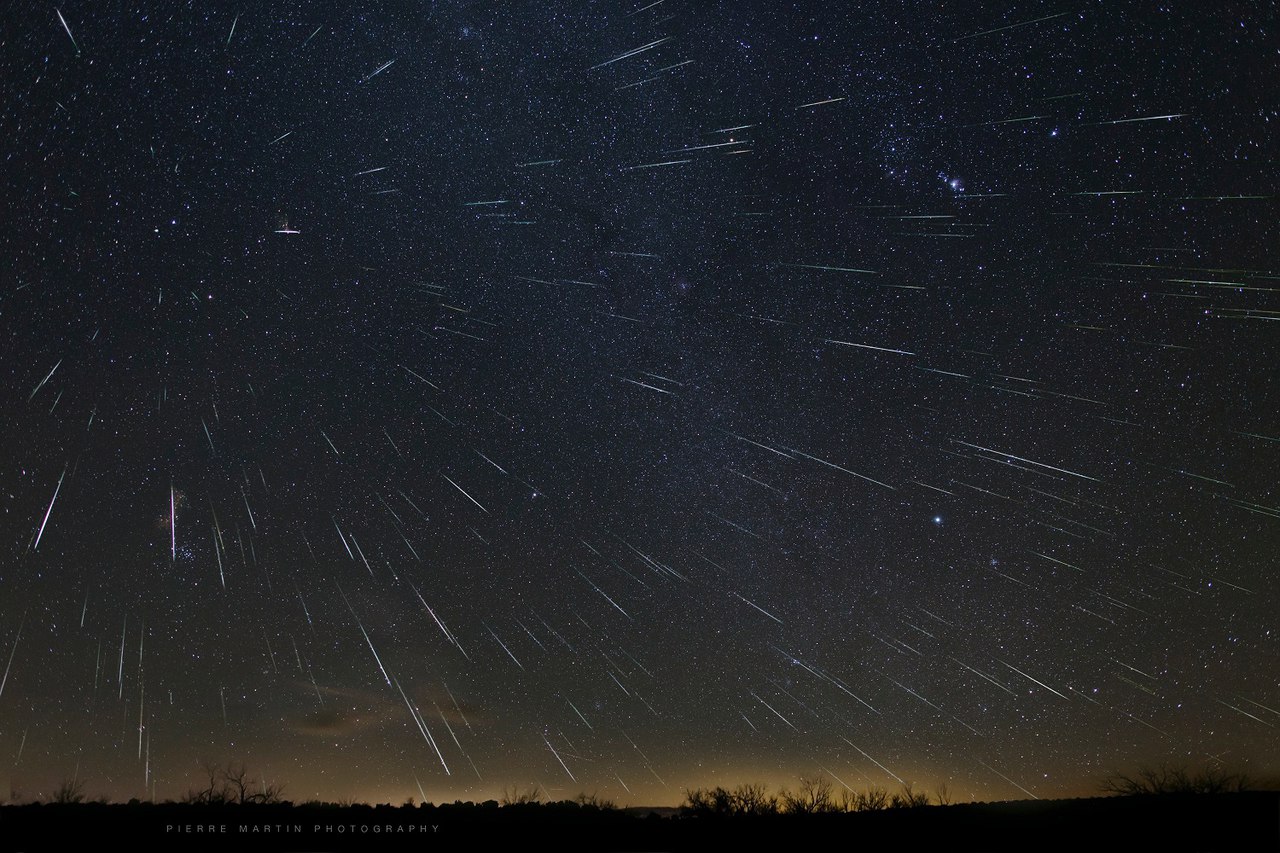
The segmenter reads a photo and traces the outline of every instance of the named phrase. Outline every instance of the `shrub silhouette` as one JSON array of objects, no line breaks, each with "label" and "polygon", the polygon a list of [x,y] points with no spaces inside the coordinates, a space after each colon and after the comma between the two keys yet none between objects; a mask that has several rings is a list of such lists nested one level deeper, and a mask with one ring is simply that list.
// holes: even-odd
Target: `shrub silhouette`
[{"label": "shrub silhouette", "polygon": [[1101,790],[1106,793],[1123,796],[1136,796],[1170,794],[1210,794],[1233,793],[1249,790],[1252,784],[1250,779],[1243,773],[1232,773],[1218,767],[1209,766],[1195,770],[1190,769],[1184,765],[1168,765],[1163,763],[1156,767],[1143,766],[1135,774],[1113,773],[1102,782]]},{"label": "shrub silhouette", "polygon": [[866,790],[858,792],[845,791],[842,797],[842,803],[845,811],[854,812],[877,811],[889,808],[890,802],[890,795],[885,789],[874,786]]},{"label": "shrub silhouette", "polygon": [[86,798],[84,791],[84,783],[77,778],[68,780],[64,779],[55,790],[52,795],[52,802],[60,804],[76,804],[83,803]]}]

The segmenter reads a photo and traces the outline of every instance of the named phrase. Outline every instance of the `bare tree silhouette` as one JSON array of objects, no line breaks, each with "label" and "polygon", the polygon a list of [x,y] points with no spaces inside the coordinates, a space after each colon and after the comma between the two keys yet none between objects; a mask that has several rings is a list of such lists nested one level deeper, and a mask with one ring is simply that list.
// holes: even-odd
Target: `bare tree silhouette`
[{"label": "bare tree silhouette", "polygon": [[904,782],[899,792],[892,795],[889,804],[891,808],[910,808],[921,807],[930,805],[930,798],[927,792],[916,792],[912,782]]},{"label": "bare tree silhouette", "polygon": [[581,807],[587,809],[610,810],[617,809],[617,804],[612,800],[600,796],[595,792],[588,794],[584,792],[577,795],[574,801]]},{"label": "bare tree silhouette", "polygon": [[225,767],[205,760],[201,765],[207,783],[203,787],[190,789],[181,799],[182,803],[208,805],[243,804],[275,804],[281,802],[284,786],[253,778],[243,763],[230,764]]},{"label": "bare tree silhouette", "polygon": [[689,789],[681,809],[684,814],[692,816],[724,816],[729,817],[778,814],[801,815],[843,812],[861,812],[929,806],[936,802],[943,805],[952,803],[952,794],[944,783],[932,799],[928,792],[916,791],[912,783],[905,783],[899,791],[892,794],[883,788],[874,786],[864,791],[843,790],[837,798],[830,780],[823,776],[803,776],[794,792],[784,788],[777,795],[769,794],[766,786],[758,783],[740,785],[732,790],[722,787]]},{"label": "bare tree silhouette", "polygon": [[204,787],[190,789],[181,797],[180,801],[189,804],[214,805],[223,804],[227,801],[227,794],[220,778],[220,766],[208,760],[201,762],[201,768],[208,782]]},{"label": "bare tree silhouette", "polygon": [[702,815],[745,816],[775,814],[779,812],[779,798],[768,793],[767,786],[761,783],[744,783],[731,790],[721,787],[710,789],[693,789],[686,792],[686,799],[682,808],[686,813]]},{"label": "bare tree silhouette", "polygon": [[784,789],[780,795],[782,810],[789,814],[807,814],[826,813],[838,811],[840,806],[834,800],[831,782],[824,777],[802,777],[797,790],[794,794]]},{"label": "bare tree silhouette", "polygon": [[748,783],[737,786],[732,793],[732,802],[735,813],[753,815],[773,814],[777,812],[779,805],[777,796],[768,794],[767,787],[761,783]]},{"label": "bare tree silhouette", "polygon": [[846,792],[842,799],[845,811],[880,811],[889,807],[890,799],[888,792],[880,787],[873,786],[864,791],[856,792]]},{"label": "bare tree silhouette", "polygon": [[542,802],[542,793],[539,786],[535,785],[526,791],[517,786],[508,789],[504,787],[500,800],[502,806],[524,805],[535,804]]}]

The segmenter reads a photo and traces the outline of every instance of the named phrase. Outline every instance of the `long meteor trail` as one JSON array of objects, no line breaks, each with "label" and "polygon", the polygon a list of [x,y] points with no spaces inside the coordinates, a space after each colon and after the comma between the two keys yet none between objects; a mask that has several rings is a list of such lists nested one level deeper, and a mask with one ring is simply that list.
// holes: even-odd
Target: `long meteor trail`
[{"label": "long meteor trail", "polygon": [[60,476],[52,498],[48,508],[44,516],[37,534],[32,550],[37,550],[55,502],[66,474],[67,466],[64,464],[64,470]]},{"label": "long meteor trail", "polygon": [[484,512],[488,513],[489,511],[452,479],[442,473],[441,476],[446,480],[474,504]]},{"label": "long meteor trail", "polygon": [[593,66],[587,70],[596,70],[655,48],[670,40],[671,37],[664,37],[623,53],[597,65]]},{"label": "long meteor trail", "polygon": [[81,52],[81,51],[65,19],[59,9],[55,9],[57,16],[73,45],[78,56]]}]

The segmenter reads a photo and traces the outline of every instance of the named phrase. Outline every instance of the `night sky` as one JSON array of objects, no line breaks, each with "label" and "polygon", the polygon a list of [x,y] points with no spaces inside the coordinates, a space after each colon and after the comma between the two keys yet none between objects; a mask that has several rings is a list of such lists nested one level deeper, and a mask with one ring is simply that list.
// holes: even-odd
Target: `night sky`
[{"label": "night sky", "polygon": [[687,787],[825,775],[838,787],[947,784],[959,800],[1088,795],[1107,772],[1168,760],[1268,775],[1280,767],[1279,392],[1278,18],[1273,4],[760,2],[94,3],[7,3],[0,32],[0,712],[0,780],[25,801],[72,777],[112,799],[177,797],[201,781],[200,761],[240,761],[296,799],[486,799],[515,784],[559,798],[592,791],[625,804],[676,804]]}]

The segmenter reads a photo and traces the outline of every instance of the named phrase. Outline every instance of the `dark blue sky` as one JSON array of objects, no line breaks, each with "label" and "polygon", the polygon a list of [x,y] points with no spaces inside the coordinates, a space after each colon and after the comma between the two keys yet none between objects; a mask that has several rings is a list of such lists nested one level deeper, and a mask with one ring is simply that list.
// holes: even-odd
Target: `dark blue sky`
[{"label": "dark blue sky", "polygon": [[844,786],[946,783],[961,800],[1088,794],[1107,772],[1167,760],[1273,774],[1277,768],[1277,335],[1275,12],[1124,4],[687,3],[645,3],[176,5],[10,4],[0,36],[0,365],[0,656],[0,764],[18,798],[35,798],[72,774],[111,797],[176,797],[199,781],[201,761],[242,761],[298,798],[483,799],[517,783],[560,797],[593,790],[625,803],[676,803],[690,786],[826,774]]}]

